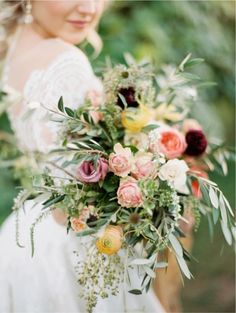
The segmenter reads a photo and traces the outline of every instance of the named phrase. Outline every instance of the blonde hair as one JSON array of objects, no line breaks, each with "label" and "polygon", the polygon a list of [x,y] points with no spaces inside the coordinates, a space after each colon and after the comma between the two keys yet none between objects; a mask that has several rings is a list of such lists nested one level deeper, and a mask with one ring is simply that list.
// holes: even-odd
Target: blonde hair
[{"label": "blonde hair", "polygon": [[[24,8],[25,0],[2,0],[0,4],[0,60],[4,59],[7,53],[9,46],[9,40],[11,36],[15,31],[19,22],[23,19],[24,13]],[[93,27],[90,31],[86,39],[93,47],[96,55],[98,55],[102,49],[103,43],[99,35],[96,30],[97,26],[99,22],[100,16],[99,16]],[[106,8],[106,2],[109,0],[104,0],[104,5]]]}]

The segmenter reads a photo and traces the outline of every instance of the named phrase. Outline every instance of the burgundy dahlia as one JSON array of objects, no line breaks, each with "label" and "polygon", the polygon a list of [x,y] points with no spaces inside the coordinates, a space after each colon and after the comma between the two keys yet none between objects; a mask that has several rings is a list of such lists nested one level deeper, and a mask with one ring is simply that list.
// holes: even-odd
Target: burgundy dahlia
[{"label": "burgundy dahlia", "polygon": [[[138,103],[135,99],[135,89],[133,87],[129,87],[127,88],[120,88],[118,91],[125,99],[127,103],[128,107],[138,107]],[[119,96],[118,94],[118,96],[117,105],[124,109],[124,104]]]},{"label": "burgundy dahlia", "polygon": [[192,156],[199,156],[205,152],[207,145],[207,140],[204,134],[201,130],[196,130],[192,129],[188,131],[186,135],[186,139],[187,147],[185,151],[186,154]]}]

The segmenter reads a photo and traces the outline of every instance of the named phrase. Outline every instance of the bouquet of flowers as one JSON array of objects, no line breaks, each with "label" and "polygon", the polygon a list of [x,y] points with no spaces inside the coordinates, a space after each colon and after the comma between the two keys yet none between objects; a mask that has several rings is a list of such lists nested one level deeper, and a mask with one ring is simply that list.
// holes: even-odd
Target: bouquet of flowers
[{"label": "bouquet of flowers", "polygon": [[[190,214],[195,220],[196,231],[202,215],[207,216],[212,225],[219,221],[227,243],[232,244],[234,229],[233,212],[227,200],[215,182],[209,179],[208,172],[222,169],[223,174],[227,174],[227,160],[232,154],[222,144],[208,137],[200,123],[191,117],[192,106],[198,101],[197,87],[202,84],[198,77],[185,70],[202,62],[202,59],[192,59],[189,54],[178,67],[166,66],[158,75],[149,62],[136,63],[130,56],[126,56],[127,65],[108,66],[103,74],[104,96],[91,91],[82,106],[75,110],[66,106],[61,97],[58,103],[58,109],[50,112],[61,117],[61,146],[47,155],[38,156],[40,162],[45,164],[43,171],[39,171],[34,175],[32,187],[29,193],[22,191],[15,203],[15,211],[28,196],[34,196],[36,201],[43,201],[42,213],[32,226],[32,253],[34,249],[34,228],[45,216],[56,208],[62,209],[67,217],[67,231],[76,233],[78,237],[91,238],[86,244],[88,256],[85,262],[77,262],[78,282],[87,289],[83,295],[87,300],[89,312],[95,306],[98,296],[104,297],[117,293],[119,283],[124,280],[129,281],[129,270],[136,270],[141,279],[140,286],[130,287],[129,293],[140,294],[149,288],[152,280],[155,276],[155,269],[166,267],[169,260],[160,259],[160,253],[167,248],[171,249],[175,255],[181,271],[186,277],[192,278],[186,262],[192,257],[181,245],[179,238],[185,236],[179,224],[187,223],[186,214]],[[125,257],[121,262],[121,256],[125,251]],[[55,170],[62,174],[55,176]]]}]

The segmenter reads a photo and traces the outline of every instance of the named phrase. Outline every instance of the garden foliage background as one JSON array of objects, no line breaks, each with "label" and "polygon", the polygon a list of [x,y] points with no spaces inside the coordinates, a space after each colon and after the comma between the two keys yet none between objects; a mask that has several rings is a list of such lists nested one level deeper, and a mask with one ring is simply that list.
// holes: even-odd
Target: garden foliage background
[{"label": "garden foliage background", "polygon": [[[205,59],[205,63],[197,68],[197,72],[204,80],[217,82],[216,86],[202,90],[201,94],[203,101],[196,106],[195,115],[204,126],[205,130],[215,134],[225,139],[228,145],[234,145],[235,87],[235,2],[226,0],[220,1],[131,1],[113,1],[101,22],[100,32],[104,45],[103,51],[95,61],[91,58],[94,68],[100,67],[108,55],[114,62],[123,62],[123,52],[129,52],[137,59],[150,57],[159,66],[164,63],[171,63],[178,64],[190,51],[194,57],[200,57]],[[234,262],[234,253],[224,242],[219,228],[216,229],[212,244],[209,237],[207,221],[203,219],[199,231],[195,235],[193,254],[200,262],[192,262],[190,267],[196,279],[185,281],[185,287],[182,295],[185,312],[234,312],[235,305]],[[10,212],[13,198],[17,191],[15,187],[18,183],[13,179],[10,171],[0,169],[0,225]],[[235,185],[235,169],[234,162],[229,162],[229,175],[225,178],[218,175],[214,177],[234,207],[235,203],[234,193]],[[0,121],[0,129],[10,129],[6,116],[1,116]],[[85,47],[89,53],[89,49]]]}]

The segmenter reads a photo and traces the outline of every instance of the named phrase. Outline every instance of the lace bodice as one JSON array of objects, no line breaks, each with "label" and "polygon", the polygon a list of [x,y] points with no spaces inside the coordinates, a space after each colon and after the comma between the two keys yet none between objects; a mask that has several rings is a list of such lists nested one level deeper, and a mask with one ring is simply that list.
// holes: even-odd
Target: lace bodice
[{"label": "lace bodice", "polygon": [[94,74],[87,58],[81,50],[71,47],[72,48],[59,54],[49,65],[46,69],[41,69],[32,71],[24,86],[21,102],[12,104],[9,108],[8,113],[12,127],[17,137],[19,148],[25,152],[39,151],[45,153],[54,148],[57,144],[58,139],[59,123],[52,121],[53,117],[45,107],[57,110],[57,102],[62,95],[65,105],[74,109],[81,105],[87,93],[93,90],[102,94],[102,84]]}]

